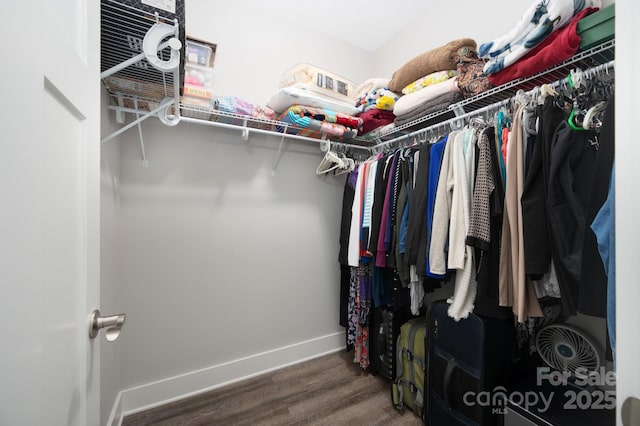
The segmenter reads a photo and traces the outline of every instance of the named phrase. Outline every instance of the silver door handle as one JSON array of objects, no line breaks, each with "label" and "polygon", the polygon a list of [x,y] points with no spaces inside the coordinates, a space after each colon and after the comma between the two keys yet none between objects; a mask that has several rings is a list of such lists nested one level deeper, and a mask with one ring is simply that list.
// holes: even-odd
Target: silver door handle
[{"label": "silver door handle", "polygon": [[640,420],[640,399],[633,397],[628,397],[624,402],[621,410],[622,422],[624,426],[631,426],[639,424]]},{"label": "silver door handle", "polygon": [[126,318],[125,313],[111,316],[101,316],[100,311],[97,309],[91,313],[90,320],[89,338],[95,338],[101,328],[107,328],[105,336],[107,341],[112,342],[118,338],[121,330],[125,322]]}]

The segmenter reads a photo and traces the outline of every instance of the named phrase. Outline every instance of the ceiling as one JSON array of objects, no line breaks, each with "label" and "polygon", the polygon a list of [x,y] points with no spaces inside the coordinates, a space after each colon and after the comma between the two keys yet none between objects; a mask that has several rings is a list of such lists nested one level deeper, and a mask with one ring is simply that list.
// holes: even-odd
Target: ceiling
[{"label": "ceiling", "polygon": [[430,3],[424,0],[373,0],[324,0],[320,2],[315,2],[295,0],[279,0],[277,1],[263,1],[251,2],[253,7],[270,14],[276,14],[282,19],[294,22],[327,35],[353,44],[365,50],[373,52],[394,36],[415,17],[421,15],[428,10]]}]

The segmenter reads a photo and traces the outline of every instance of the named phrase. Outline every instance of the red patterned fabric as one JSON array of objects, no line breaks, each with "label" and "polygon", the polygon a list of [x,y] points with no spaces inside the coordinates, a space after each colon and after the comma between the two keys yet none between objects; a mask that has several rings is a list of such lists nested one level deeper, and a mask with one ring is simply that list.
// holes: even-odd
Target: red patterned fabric
[{"label": "red patterned fabric", "polygon": [[543,71],[564,61],[570,58],[577,53],[581,39],[577,32],[577,22],[586,16],[599,10],[598,8],[585,8],[573,17],[571,21],[564,27],[551,33],[543,42],[530,51],[518,61],[503,70],[488,76],[489,82],[494,86],[498,86],[519,78],[527,77]]}]

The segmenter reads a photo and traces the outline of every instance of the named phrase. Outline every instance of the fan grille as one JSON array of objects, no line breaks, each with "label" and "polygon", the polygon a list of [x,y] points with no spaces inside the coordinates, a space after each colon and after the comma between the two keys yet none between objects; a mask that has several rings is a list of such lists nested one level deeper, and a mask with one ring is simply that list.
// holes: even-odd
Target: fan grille
[{"label": "fan grille", "polygon": [[[589,338],[577,329],[563,324],[552,324],[539,331],[536,337],[536,346],[541,357],[545,363],[556,370],[569,372],[573,375],[581,375],[578,373],[597,371],[601,364],[599,352]],[[582,369],[577,372],[578,367]]]}]

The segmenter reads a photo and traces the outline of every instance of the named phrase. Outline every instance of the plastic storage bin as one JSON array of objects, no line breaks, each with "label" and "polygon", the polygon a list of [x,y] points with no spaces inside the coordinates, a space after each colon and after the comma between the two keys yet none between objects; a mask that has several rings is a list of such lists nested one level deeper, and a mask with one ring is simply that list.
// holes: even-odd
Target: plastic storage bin
[{"label": "plastic storage bin", "polygon": [[186,40],[186,64],[192,64],[212,68],[213,66],[214,49],[211,46],[191,40]]},{"label": "plastic storage bin", "polygon": [[354,91],[354,83],[347,79],[325,70],[307,63],[300,63],[287,70],[284,74],[279,87],[288,87],[298,84],[302,84],[331,93],[342,95],[347,97],[351,97]]},{"label": "plastic storage bin", "polygon": [[578,22],[577,31],[581,37],[580,50],[586,50],[603,43],[614,38],[615,34],[615,3],[583,18]]}]

